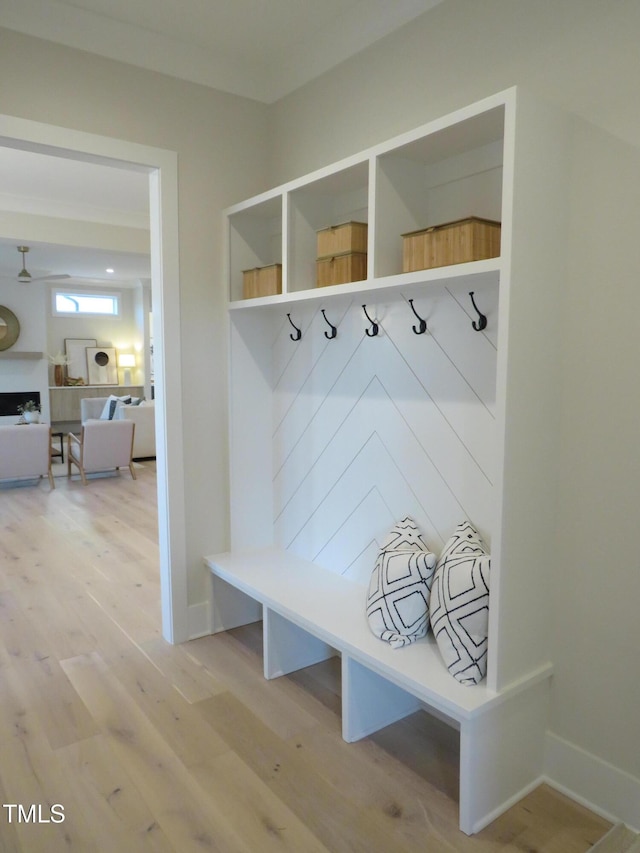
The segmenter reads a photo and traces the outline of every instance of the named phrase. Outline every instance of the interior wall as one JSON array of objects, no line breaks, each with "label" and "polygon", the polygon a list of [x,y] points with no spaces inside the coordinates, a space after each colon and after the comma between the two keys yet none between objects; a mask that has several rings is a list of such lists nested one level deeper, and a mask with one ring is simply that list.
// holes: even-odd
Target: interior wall
[{"label": "interior wall", "polygon": [[[45,352],[46,340],[46,321],[44,292],[41,288],[33,292],[23,285],[17,285],[15,279],[0,277],[0,304],[10,309],[16,316],[20,325],[20,335],[11,350],[25,352],[41,352],[43,357],[35,359],[17,359],[0,353],[0,391],[4,392],[36,390],[40,392],[43,420],[49,420],[48,382],[48,365]],[[0,422],[16,423],[17,417],[0,418]]]},{"label": "interior wall", "polygon": [[178,153],[180,240],[180,313],[184,346],[181,354],[183,399],[167,398],[167,404],[191,412],[184,421],[184,477],[189,486],[186,493],[188,604],[196,605],[208,598],[207,576],[201,561],[202,554],[226,548],[228,541],[226,434],[226,294],[220,284],[221,256],[221,209],[265,188],[265,155],[266,107],[253,101],[226,94],[0,28],[0,113],[167,149]]},{"label": "interior wall", "polygon": [[640,113],[631,107],[637,96],[638,64],[637,38],[640,31],[640,4],[618,0],[604,4],[596,0],[534,0],[447,0],[414,21],[273,105],[271,112],[271,171],[274,185],[299,176],[508,87],[520,85],[637,145],[640,141]]},{"label": "interior wall", "polygon": [[[557,582],[548,594],[555,626],[554,682],[550,730],[572,744],[572,759],[583,751],[624,777],[634,792],[640,791],[640,772],[634,692],[639,634],[633,608],[640,592],[637,559],[631,554],[638,521],[637,425],[640,421],[640,402],[637,392],[638,339],[632,327],[640,313],[640,290],[637,286],[639,217],[637,199],[640,182],[640,115],[635,107],[640,67],[637,40],[640,29],[640,3],[584,0],[447,0],[425,15],[274,105],[270,115],[272,183],[294,178],[512,85],[519,85],[583,117],[574,142],[568,275],[563,323],[563,409],[561,413],[561,462],[558,472],[559,507],[556,542],[546,543]],[[583,796],[615,813],[623,807],[585,784]],[[638,802],[626,812],[639,824]],[[573,790],[579,792],[584,780],[573,776]]]},{"label": "interior wall", "polygon": [[637,691],[640,583],[636,542],[640,524],[638,432],[640,421],[640,397],[638,390],[640,291],[638,284],[640,265],[640,212],[638,202],[640,183],[640,151],[591,126],[585,126],[574,147],[569,242],[569,269],[564,327],[563,427],[561,437],[560,505],[555,573],[557,580],[550,599],[556,604],[556,633],[557,687],[553,697],[553,729],[559,735],[580,745],[640,779],[640,752],[637,748]]},{"label": "interior wall", "polygon": [[[14,278],[0,277],[0,303],[14,311],[20,323],[20,335],[15,345],[4,355],[0,353],[0,391],[39,390],[44,420],[49,420],[48,387],[54,385],[54,369],[47,356],[60,352],[65,353],[65,338],[95,338],[100,345],[122,348],[127,344],[132,347],[135,341],[142,341],[142,334],[137,328],[135,310],[135,291],[131,289],[118,291],[122,297],[121,316],[117,318],[100,318],[54,317],[52,311],[52,287],[44,283],[18,284]],[[15,359],[14,354],[25,351],[43,353],[40,359]],[[141,373],[135,381],[143,378]],[[122,383],[122,369],[119,378]]]},{"label": "interior wall", "polygon": [[[109,346],[124,350],[133,350],[135,343],[143,344],[143,331],[137,328],[135,309],[135,290],[128,288],[103,288],[104,293],[118,293],[120,297],[120,315],[116,317],[92,317],[58,316],[53,313],[52,302],[55,287],[39,285],[45,290],[45,311],[47,322],[47,339],[44,344],[47,354],[54,355],[59,352],[66,353],[65,340],[69,338],[78,338],[95,339],[98,346]],[[49,382],[53,386],[53,366],[49,365]],[[119,370],[119,381],[122,382],[122,371]]]},{"label": "interior wall", "polygon": [[151,323],[152,302],[151,293],[151,281],[146,279],[140,281],[134,292],[133,300],[134,304],[135,326],[140,342],[140,347],[134,343],[134,349],[136,356],[136,367],[132,372],[132,381],[136,384],[144,383],[144,394],[147,399],[152,399],[152,365],[151,358],[153,345]]}]

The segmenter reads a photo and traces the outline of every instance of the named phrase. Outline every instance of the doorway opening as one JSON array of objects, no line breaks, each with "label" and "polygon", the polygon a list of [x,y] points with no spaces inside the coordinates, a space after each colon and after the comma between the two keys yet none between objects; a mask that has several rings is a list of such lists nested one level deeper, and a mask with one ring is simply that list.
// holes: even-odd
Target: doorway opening
[{"label": "doorway opening", "polygon": [[[167,400],[181,400],[181,340],[179,318],[178,214],[177,189],[177,154],[173,152],[8,116],[0,116],[0,146],[39,153],[74,161],[97,164],[144,173],[148,176],[149,194],[152,303],[154,307],[154,360],[156,415],[156,452],[162,629],[164,638],[172,643],[182,642],[189,638],[187,597],[182,425],[181,405],[167,405]],[[171,359],[166,359],[164,343],[171,340]]]}]

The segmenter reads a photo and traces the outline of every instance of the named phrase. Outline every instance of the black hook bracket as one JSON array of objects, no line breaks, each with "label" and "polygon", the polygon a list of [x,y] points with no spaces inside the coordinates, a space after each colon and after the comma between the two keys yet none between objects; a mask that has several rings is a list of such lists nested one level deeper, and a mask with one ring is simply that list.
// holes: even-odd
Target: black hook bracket
[{"label": "black hook bracket", "polygon": [[330,328],[331,332],[324,331],[324,334],[327,339],[334,339],[337,334],[337,327],[330,323],[326,316],[325,310],[322,308],[321,312],[326,322]]},{"label": "black hook bracket", "polygon": [[296,334],[290,334],[291,341],[298,341],[301,339],[302,335],[301,329],[295,326],[295,325],[291,319],[290,313],[287,313],[287,316],[291,325],[295,331]]},{"label": "black hook bracket", "polygon": [[367,336],[377,336],[379,332],[379,324],[370,318],[367,312],[366,304],[363,304],[362,307],[366,317],[368,321],[371,325],[371,329],[365,329]]},{"label": "black hook bracket", "polygon": [[478,321],[472,321],[472,325],[473,329],[477,331],[481,331],[485,329],[487,325],[487,317],[481,313],[476,304],[474,297],[474,292],[468,292],[473,306],[478,315]]},{"label": "black hook bracket", "polygon": [[417,329],[416,325],[411,326],[413,331],[416,335],[424,334],[427,330],[427,322],[422,318],[418,315],[413,303],[413,299],[411,297],[408,301],[413,312],[419,322],[419,326]]}]

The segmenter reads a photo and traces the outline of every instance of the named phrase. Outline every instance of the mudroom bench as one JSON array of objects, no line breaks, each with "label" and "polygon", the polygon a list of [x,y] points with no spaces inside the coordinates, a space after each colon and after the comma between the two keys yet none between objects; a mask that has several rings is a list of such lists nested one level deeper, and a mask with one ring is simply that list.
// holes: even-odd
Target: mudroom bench
[{"label": "mudroom bench", "polygon": [[432,635],[407,647],[394,649],[371,634],[365,615],[366,587],[281,549],[270,548],[205,556],[205,562],[212,574],[212,628],[214,633],[263,619],[264,676],[272,679],[339,655],[342,669],[342,734],[345,741],[354,742],[422,708],[451,724],[460,731],[460,774],[459,811],[460,827],[467,835],[478,831],[541,781],[539,749],[539,724],[546,701],[551,667],[546,666],[500,691],[491,690],[485,683],[470,687],[459,684],[445,668]]}]

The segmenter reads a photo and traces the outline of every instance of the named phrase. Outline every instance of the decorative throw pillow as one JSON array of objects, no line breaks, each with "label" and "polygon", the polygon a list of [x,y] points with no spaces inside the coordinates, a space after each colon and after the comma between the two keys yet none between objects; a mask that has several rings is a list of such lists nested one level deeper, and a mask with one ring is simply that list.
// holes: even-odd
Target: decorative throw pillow
[{"label": "decorative throw pillow", "polygon": [[371,578],[367,598],[366,612],[369,625],[374,634],[395,648],[409,644],[426,635],[429,625],[428,615],[430,590],[437,559],[422,537],[414,521],[407,517],[392,529],[382,544]]},{"label": "decorative throw pillow", "polygon": [[431,592],[430,611],[430,622],[439,650],[450,673],[461,683],[470,685],[479,683],[486,676],[489,602],[489,582],[491,558],[479,534],[469,522],[463,522],[457,528],[445,546],[437,564]]},{"label": "decorative throw pillow", "polygon": [[419,530],[415,521],[411,517],[407,517],[398,523],[391,530],[381,545],[381,552],[392,550],[420,550],[430,552],[429,547]]},{"label": "decorative throw pillow", "polygon": [[458,525],[448,541],[445,545],[438,561],[440,563],[453,554],[471,554],[486,555],[486,547],[480,535],[470,522],[466,521]]},{"label": "decorative throw pillow", "polygon": [[131,403],[131,398],[129,395],[118,397],[114,395],[110,395],[107,400],[103,408],[100,419],[111,420],[113,419],[117,408],[120,405]]}]

